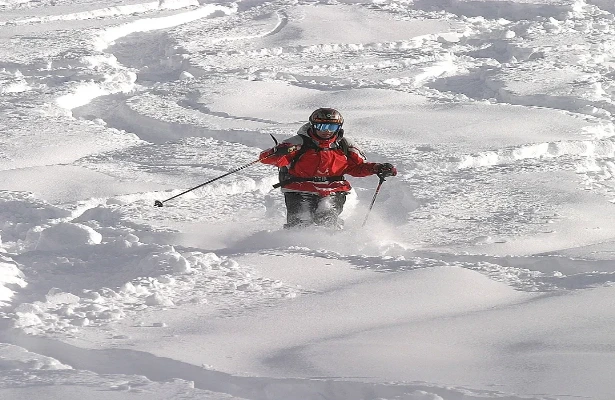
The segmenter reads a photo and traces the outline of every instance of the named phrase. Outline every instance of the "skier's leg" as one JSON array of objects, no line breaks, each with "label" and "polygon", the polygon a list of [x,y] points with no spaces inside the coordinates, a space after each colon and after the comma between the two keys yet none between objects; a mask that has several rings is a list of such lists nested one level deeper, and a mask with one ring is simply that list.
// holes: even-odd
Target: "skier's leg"
[{"label": "skier's leg", "polygon": [[307,193],[295,192],[286,192],[284,193],[287,212],[287,222],[283,227],[288,228],[306,226],[310,225],[314,223],[314,213],[318,203],[319,196]]},{"label": "skier's leg", "polygon": [[314,215],[314,220],[316,224],[341,229],[343,226],[343,222],[339,217],[346,201],[347,192],[337,192],[325,197],[320,198],[319,203]]}]

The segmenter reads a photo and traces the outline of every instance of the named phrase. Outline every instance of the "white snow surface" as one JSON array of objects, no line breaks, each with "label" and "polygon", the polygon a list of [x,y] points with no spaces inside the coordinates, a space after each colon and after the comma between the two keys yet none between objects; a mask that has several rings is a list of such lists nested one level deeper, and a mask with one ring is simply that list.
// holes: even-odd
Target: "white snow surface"
[{"label": "white snow surface", "polygon": [[[0,0],[0,399],[122,400],[195,399],[305,400],[615,399],[615,77],[615,7],[611,0],[374,0],[292,1],[108,0]],[[256,164],[154,207],[154,200],[164,200],[254,161],[261,150],[295,133],[314,108],[337,107],[346,118],[345,129],[371,161],[395,163],[400,173],[384,182],[366,225],[362,226],[378,181],[376,177],[350,178],[354,188],[344,209],[345,230],[283,231],[284,207],[274,167]]]}]

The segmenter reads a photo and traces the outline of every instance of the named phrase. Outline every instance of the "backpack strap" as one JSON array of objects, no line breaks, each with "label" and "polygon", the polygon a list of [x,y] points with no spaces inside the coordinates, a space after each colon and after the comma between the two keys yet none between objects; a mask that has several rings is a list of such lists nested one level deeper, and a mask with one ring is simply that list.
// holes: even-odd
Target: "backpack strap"
[{"label": "backpack strap", "polygon": [[290,170],[308,149],[313,149],[319,151],[319,147],[311,138],[301,135],[302,142],[301,146],[294,156],[287,168]]},{"label": "backpack strap", "polygon": [[343,151],[345,156],[348,157],[349,153],[349,146],[348,141],[344,138],[343,137],[337,142],[339,146]]}]

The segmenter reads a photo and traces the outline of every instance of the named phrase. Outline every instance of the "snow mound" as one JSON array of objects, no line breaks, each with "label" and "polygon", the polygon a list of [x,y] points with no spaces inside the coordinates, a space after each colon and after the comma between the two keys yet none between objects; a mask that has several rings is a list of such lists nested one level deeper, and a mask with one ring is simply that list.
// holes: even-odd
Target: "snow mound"
[{"label": "snow mound", "polygon": [[2,0],[4,1],[0,1],[0,6],[9,6],[23,4],[28,3],[31,1],[29,0]]},{"label": "snow mound", "polygon": [[38,250],[55,251],[68,249],[87,245],[100,244],[102,240],[102,235],[90,227],[76,223],[60,223],[43,230],[40,235],[36,249]]},{"label": "snow mound", "polygon": [[122,213],[116,208],[111,208],[100,205],[86,210],[79,216],[72,220],[72,222],[77,223],[85,223],[91,221],[95,221],[100,224],[111,227],[119,225],[123,218]]},{"label": "snow mound", "polygon": [[24,275],[10,258],[4,256],[0,256],[0,306],[4,306],[14,295],[13,287],[25,287],[26,283],[24,279]]},{"label": "snow mound", "polygon": [[64,370],[73,369],[70,366],[63,364],[57,360],[52,358],[33,353],[21,347],[5,343],[0,343],[0,370],[19,369],[42,370]]},{"label": "snow mound", "polygon": [[65,218],[71,215],[69,212],[53,206],[45,202],[33,198],[31,194],[27,193],[13,192],[4,191],[0,193],[0,221],[2,221],[2,230],[3,248],[10,248],[13,243],[24,241],[39,224],[55,219]]},{"label": "snow mound", "polygon": [[[92,206],[70,222],[29,220],[32,227],[24,241],[27,250],[19,255],[19,263],[26,269],[36,268],[38,274],[30,278],[29,287],[39,293],[46,293],[43,300],[16,304],[11,316],[12,326],[30,334],[57,332],[71,333],[83,329],[95,329],[147,309],[155,309],[207,304],[208,308],[220,310],[224,313],[232,312],[233,304],[237,303],[241,306],[275,299],[295,297],[300,290],[254,274],[251,268],[232,259],[201,251],[188,251],[158,243],[143,243],[138,235],[144,227],[125,221],[118,209],[101,206]],[[21,271],[9,264],[12,282]],[[9,290],[1,297],[8,301],[13,293]],[[231,299],[218,299],[221,292],[228,294]],[[23,294],[26,299],[31,294],[26,290]],[[9,282],[8,278],[1,282]]]}]

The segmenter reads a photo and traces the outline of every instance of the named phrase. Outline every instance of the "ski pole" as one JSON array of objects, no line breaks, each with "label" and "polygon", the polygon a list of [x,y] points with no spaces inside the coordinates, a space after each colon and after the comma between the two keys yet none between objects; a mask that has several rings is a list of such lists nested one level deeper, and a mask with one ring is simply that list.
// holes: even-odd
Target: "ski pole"
[{"label": "ski pole", "polygon": [[271,155],[255,160],[247,164],[232,170],[224,174],[199,185],[189,189],[181,193],[167,199],[161,201],[156,199],[153,206],[159,207],[163,207],[163,203],[176,198],[189,192],[211,183],[229,175],[230,175],[248,167],[257,163],[267,158],[271,157]]},{"label": "ski pole", "polygon": [[370,206],[366,215],[363,223],[362,226],[363,228],[365,226],[371,211],[374,205],[377,196],[383,183],[384,181],[385,183],[385,176],[379,174],[378,176],[380,179],[379,183],[373,196]]}]

